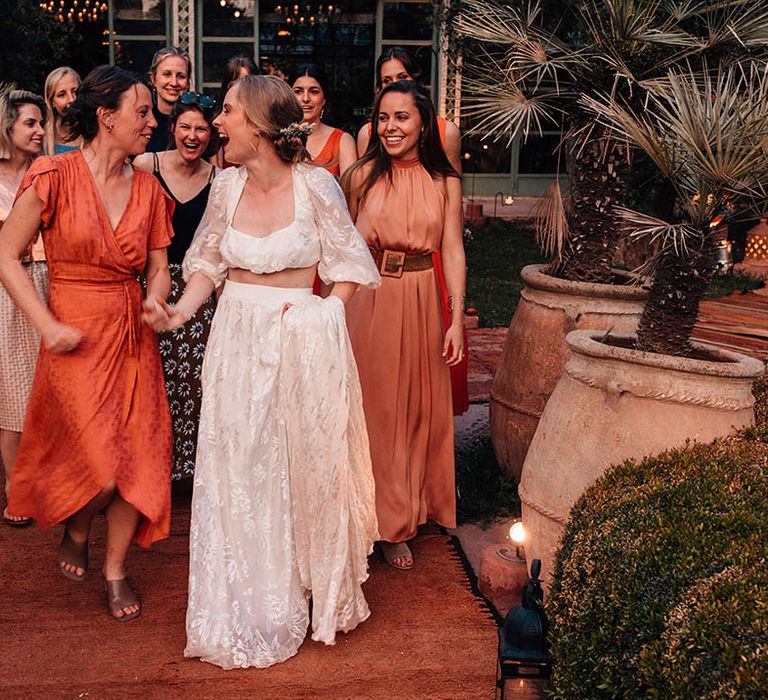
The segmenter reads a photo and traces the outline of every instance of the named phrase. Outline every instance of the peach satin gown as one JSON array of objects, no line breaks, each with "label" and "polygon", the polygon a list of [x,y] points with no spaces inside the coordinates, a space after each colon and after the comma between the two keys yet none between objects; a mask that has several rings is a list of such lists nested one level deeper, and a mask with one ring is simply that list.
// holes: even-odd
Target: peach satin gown
[{"label": "peach satin gown", "polygon": [[171,216],[173,205],[153,175],[134,170],[130,202],[113,231],[87,164],[80,150],[58,156],[38,158],[24,177],[20,191],[32,187],[43,204],[42,229],[50,275],[49,307],[58,320],[82,330],[83,340],[74,352],[58,354],[41,347],[10,494],[9,511],[16,515],[32,516],[43,529],[62,522],[89,502],[113,479],[122,496],[142,514],[137,540],[143,546],[168,535],[170,522],[171,425],[156,336],[140,319],[142,292],[136,276],[145,269],[149,249],[168,247],[172,234]]},{"label": "peach satin gown", "polygon": [[[418,525],[429,519],[447,527],[455,527],[454,444],[451,375],[442,355],[444,332],[439,291],[434,269],[405,272],[400,279],[385,276],[379,289],[359,289],[347,307],[347,321],[360,376],[376,486],[377,513],[381,540],[399,542],[414,537]],[[440,249],[446,204],[444,192],[417,160],[393,164],[393,185],[382,177],[366,195],[355,224],[371,248],[399,250],[416,254],[434,253]]]}]

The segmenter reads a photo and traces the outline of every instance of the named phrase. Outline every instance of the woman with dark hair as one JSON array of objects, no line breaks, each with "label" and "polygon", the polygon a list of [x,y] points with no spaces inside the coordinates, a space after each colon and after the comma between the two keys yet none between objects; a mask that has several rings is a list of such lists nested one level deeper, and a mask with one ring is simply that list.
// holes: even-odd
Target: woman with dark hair
[{"label": "woman with dark hair", "polygon": [[[385,87],[398,80],[411,80],[424,87],[421,68],[415,58],[405,49],[395,46],[387,49],[379,56],[376,66],[376,95]],[[454,415],[462,415],[469,408],[468,381],[467,339],[465,331],[464,341],[465,351],[463,359],[451,368],[452,399]],[[459,130],[453,123],[438,115],[436,119],[441,145],[455,171],[461,175],[461,136]],[[441,256],[438,251],[433,258],[435,274],[439,286],[443,321],[445,328],[450,327],[452,313],[448,306],[448,296]],[[361,129],[357,136],[358,153],[363,155],[368,147],[373,124],[367,123]]]},{"label": "woman with dark hair", "polygon": [[149,78],[154,91],[153,115],[157,125],[154,130],[145,151],[152,152],[163,151],[168,148],[170,137],[170,126],[169,121],[170,115],[180,95],[186,91],[188,87],[192,71],[191,61],[186,51],[177,47],[169,46],[158,50],[153,57],[149,72]]},{"label": "woman with dark hair", "polygon": [[[412,569],[413,557],[407,542],[428,519],[447,527],[455,527],[454,450],[450,368],[463,360],[463,319],[465,268],[461,206],[461,181],[441,147],[434,110],[427,92],[413,81],[397,81],[381,89],[373,108],[375,129],[365,155],[343,176],[350,209],[383,274],[382,286],[375,290],[361,290],[348,306],[347,322],[359,369],[376,486],[376,498],[382,553],[389,564],[398,569]],[[450,324],[444,330],[433,262],[436,252],[442,256],[451,312]]]},{"label": "woman with dark hair", "polygon": [[[5,496],[7,500],[21,436],[26,406],[32,385],[40,342],[40,337],[36,329],[20,311],[2,285],[0,285],[0,461],[4,465],[5,479]],[[42,97],[35,94],[7,86],[0,90],[0,231],[10,211],[17,191],[33,160],[42,153],[46,110]],[[25,251],[22,258],[23,267],[35,292],[44,299],[47,292],[48,276],[42,244],[37,243]],[[30,517],[12,516],[4,506],[2,519],[7,524],[18,528],[32,523]]]},{"label": "woman with dark hair", "polygon": [[[183,284],[181,264],[205,210],[216,168],[204,159],[213,143],[212,124],[215,103],[210,97],[196,93],[185,93],[180,97],[170,115],[170,133],[175,146],[172,150],[139,155],[134,161],[134,166],[154,175],[175,204],[172,221],[174,237],[167,251],[171,280],[170,302],[175,303],[181,295]],[[201,372],[204,353],[215,308],[215,299],[212,294],[202,305],[189,324],[162,338],[159,344],[170,408],[174,435],[172,478],[178,479],[191,476],[194,470],[201,397]]]},{"label": "woman with dark hair", "polygon": [[[146,317],[157,330],[175,329],[188,320],[215,287],[223,283],[203,367],[203,395],[190,531],[190,569],[186,654],[226,668],[273,665],[294,655],[305,638],[309,621],[308,598],[312,597],[312,639],[333,645],[337,632],[351,630],[370,615],[360,584],[367,578],[367,557],[376,538],[373,483],[358,380],[344,321],[344,308],[358,285],[376,286],[380,279],[367,248],[351,222],[339,185],[327,171],[309,164],[302,113],[288,84],[274,76],[247,76],[238,80],[224,98],[223,110],[214,123],[223,138],[226,158],[242,166],[225,170],[214,181],[207,210],[183,263],[187,288],[174,308],[162,304]],[[312,296],[311,286],[317,270],[324,281],[335,286],[327,299]]]},{"label": "woman with dark hair", "polygon": [[327,104],[328,94],[328,81],[321,69],[313,64],[302,64],[292,72],[289,81],[303,113],[303,122],[314,127],[307,141],[307,148],[315,164],[324,168],[338,178],[358,157],[353,137],[340,129],[332,127],[322,121]]},{"label": "woman with dark hair", "polygon": [[45,152],[49,155],[55,155],[79,148],[79,144],[71,141],[69,131],[62,126],[62,115],[64,111],[75,99],[81,80],[80,75],[73,69],[67,66],[61,66],[51,71],[46,78],[44,89],[44,97],[49,117],[46,123]]},{"label": "woman with dark hair", "polygon": [[[165,248],[170,244],[172,204],[155,178],[130,166],[130,157],[144,153],[154,125],[151,95],[139,77],[116,67],[100,66],[84,79],[77,97],[64,116],[65,125],[85,143],[81,150],[37,159],[24,176],[17,199],[0,236],[0,279],[16,303],[40,332],[42,343],[11,488],[9,513],[34,518],[43,529],[66,521],[58,557],[63,576],[82,582],[88,569],[88,538],[93,515],[104,509],[107,522],[107,546],[103,568],[109,613],[117,620],[126,621],[139,616],[140,602],[126,578],[125,559],[134,535],[142,547],[168,535],[170,520],[170,485],[171,429],[156,336],[140,323],[142,292],[136,276],[143,273],[147,280],[147,301],[151,306],[167,296],[170,286]],[[38,231],[42,231],[50,273],[49,306],[40,299],[19,261]]]}]

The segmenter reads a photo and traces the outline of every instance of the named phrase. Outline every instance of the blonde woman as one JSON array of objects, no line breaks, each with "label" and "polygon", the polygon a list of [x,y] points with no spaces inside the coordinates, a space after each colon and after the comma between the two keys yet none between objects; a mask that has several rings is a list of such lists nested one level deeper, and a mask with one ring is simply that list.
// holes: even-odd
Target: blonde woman
[{"label": "blonde woman", "polygon": [[186,51],[177,47],[169,46],[159,50],[154,54],[150,68],[149,77],[154,93],[153,115],[157,125],[147,146],[146,152],[155,152],[164,151],[169,147],[170,133],[170,115],[180,96],[188,90],[192,68],[191,61]]},{"label": "blonde woman", "polygon": [[[5,494],[7,499],[19,445],[26,407],[32,385],[40,341],[40,337],[32,324],[15,304],[2,285],[0,285],[0,454],[5,472]],[[18,189],[34,158],[42,153],[46,107],[41,96],[25,91],[6,88],[0,95],[0,228],[8,216]],[[44,298],[47,292],[48,274],[41,245],[37,245],[26,251],[22,259],[24,271],[38,295]],[[3,511],[4,522],[10,526],[19,527],[29,525],[32,518],[10,515],[6,507]]]},{"label": "blonde woman", "polygon": [[[229,89],[214,124],[224,141],[225,159],[241,166],[225,170],[214,181],[208,206],[183,265],[188,284],[175,307],[148,308],[145,318],[158,330],[171,330],[185,323],[225,278],[206,350],[202,380],[203,392],[190,533],[190,569],[186,654],[226,668],[271,666],[292,656],[303,642],[310,622],[308,599],[312,596],[312,639],[333,645],[337,631],[350,631],[370,615],[360,584],[367,578],[367,557],[377,536],[372,473],[358,378],[344,319],[344,309],[358,286],[377,286],[381,280],[364,241],[352,223],[339,185],[328,171],[309,164],[301,110],[289,85],[275,76],[245,76]],[[311,288],[316,273],[333,288],[328,298],[313,297]]]},{"label": "blonde woman", "polygon": [[44,91],[45,102],[48,112],[48,117],[45,128],[45,152],[50,155],[58,155],[80,147],[80,140],[71,140],[70,131],[62,122],[62,113],[75,100],[81,81],[80,75],[73,69],[67,66],[62,66],[51,71],[45,80]]}]

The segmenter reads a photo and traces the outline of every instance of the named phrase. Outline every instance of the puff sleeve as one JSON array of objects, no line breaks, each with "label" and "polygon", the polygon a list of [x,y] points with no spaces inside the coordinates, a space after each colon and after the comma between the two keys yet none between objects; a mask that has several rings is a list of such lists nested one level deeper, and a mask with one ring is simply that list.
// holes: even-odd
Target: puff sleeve
[{"label": "puff sleeve", "polygon": [[206,208],[182,264],[183,280],[188,281],[193,272],[199,272],[212,280],[215,286],[219,286],[225,279],[227,272],[227,265],[223,262],[220,251],[221,242],[227,226],[227,204],[232,178],[237,172],[232,168],[222,172],[213,180]]},{"label": "puff sleeve", "polygon": [[37,196],[43,202],[43,210],[41,214],[41,230],[49,229],[56,207],[59,188],[59,173],[55,156],[45,156],[36,159],[26,173],[18,190],[17,197],[29,187],[33,188]]},{"label": "puff sleeve", "polygon": [[373,288],[380,286],[381,278],[365,241],[352,222],[342,190],[333,176],[321,167],[305,166],[305,179],[313,207],[316,226],[319,232],[321,247],[321,257],[318,270],[320,278],[327,284],[338,282],[350,282]]}]

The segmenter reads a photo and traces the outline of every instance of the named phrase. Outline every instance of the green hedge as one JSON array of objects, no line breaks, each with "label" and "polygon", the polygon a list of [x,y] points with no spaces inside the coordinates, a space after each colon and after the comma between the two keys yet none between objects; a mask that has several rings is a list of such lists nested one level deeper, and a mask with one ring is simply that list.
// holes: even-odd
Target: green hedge
[{"label": "green hedge", "polygon": [[553,697],[571,700],[609,698],[765,698],[768,694],[768,429],[765,421],[765,382],[757,386],[759,426],[722,441],[674,450],[652,459],[628,462],[613,468],[575,504],[557,558],[555,576],[547,607],[551,628],[551,644],[556,663],[550,691]]}]

